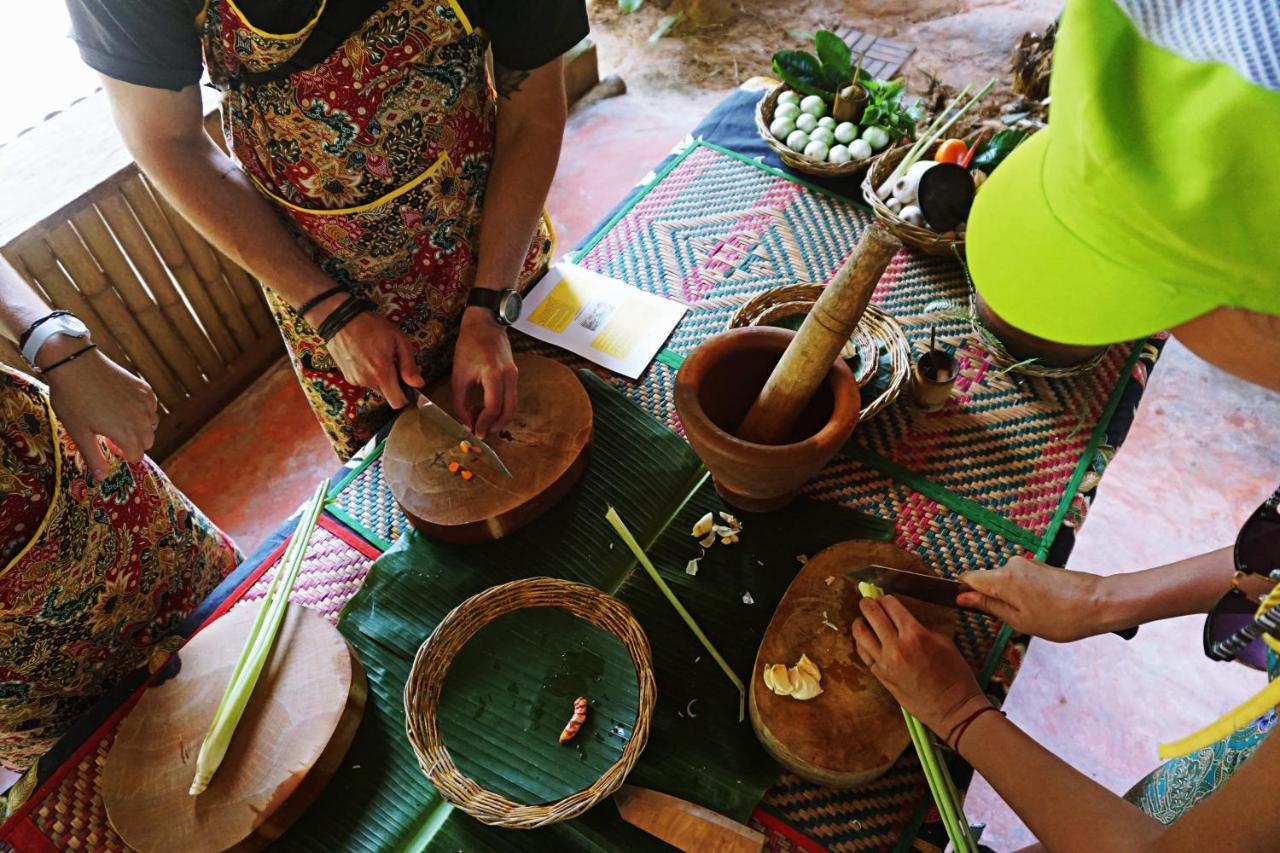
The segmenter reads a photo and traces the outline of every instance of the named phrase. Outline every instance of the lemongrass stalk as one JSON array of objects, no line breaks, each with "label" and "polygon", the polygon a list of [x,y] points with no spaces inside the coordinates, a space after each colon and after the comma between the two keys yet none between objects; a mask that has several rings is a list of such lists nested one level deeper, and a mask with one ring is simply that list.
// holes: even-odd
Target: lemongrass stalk
[{"label": "lemongrass stalk", "polygon": [[947,790],[950,800],[954,805],[955,811],[958,818],[958,828],[965,838],[968,850],[977,853],[977,842],[973,835],[964,812],[959,791],[956,786],[947,761],[936,740],[930,739],[934,746],[935,757],[940,767],[940,773]]},{"label": "lemongrass stalk", "polygon": [[888,179],[888,183],[891,183],[903,174],[915,160],[918,159],[922,141],[936,130],[940,123],[944,121],[949,112],[955,107],[966,97],[972,84],[967,84],[963,90],[953,98],[935,118],[926,129],[924,133],[917,137],[908,153],[898,165]]},{"label": "lemongrass stalk", "polygon": [[974,850],[967,828],[961,826],[959,807],[951,795],[944,777],[945,769],[939,767],[938,758],[930,734],[920,721],[903,708],[902,712],[932,795],[943,820],[946,831],[957,853],[970,853]]},{"label": "lemongrass stalk", "polygon": [[670,603],[739,692],[738,722],[745,720],[745,705],[746,689],[744,684],[724,659],[655,568],[614,508],[610,506],[606,514],[606,518]]},{"label": "lemongrass stalk", "polygon": [[205,790],[225,756],[231,740],[268,658],[285,613],[289,597],[299,572],[306,547],[324,503],[328,485],[326,480],[321,482],[302,515],[262,603],[197,756],[196,771],[189,793],[195,797]]},{"label": "lemongrass stalk", "polygon": [[924,152],[944,134],[965,114],[988,94],[995,85],[996,79],[992,77],[985,86],[973,95],[971,99],[955,112],[945,124],[920,141],[924,143],[911,163],[907,163],[907,168],[922,156]]}]

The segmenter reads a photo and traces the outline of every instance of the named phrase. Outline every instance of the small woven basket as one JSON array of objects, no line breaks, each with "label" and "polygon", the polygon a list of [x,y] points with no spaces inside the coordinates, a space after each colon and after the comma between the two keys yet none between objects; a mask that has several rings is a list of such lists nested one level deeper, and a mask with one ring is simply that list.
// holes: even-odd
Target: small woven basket
[{"label": "small woven basket", "polygon": [[[648,639],[625,604],[591,586],[553,578],[541,577],[515,581],[487,589],[463,602],[450,612],[417,651],[404,692],[407,734],[421,768],[444,799],[486,824],[516,829],[533,829],[576,817],[617,791],[645,747],[657,694]],[[639,705],[633,731],[618,760],[593,785],[555,802],[535,805],[520,803],[488,790],[462,774],[441,739],[437,711],[446,674],[456,655],[481,628],[500,616],[521,608],[555,606],[621,639],[637,670]]]},{"label": "small woven basket", "polygon": [[[855,345],[860,351],[864,348],[857,345],[858,337],[864,336],[874,342],[878,352],[881,347],[889,354],[889,375],[885,389],[878,396],[865,400],[859,418],[864,420],[877,414],[895,401],[909,382],[912,368],[910,346],[900,324],[892,317],[874,306],[868,305],[854,334]],[[744,304],[736,311],[729,324],[730,328],[768,324],[785,317],[808,313],[826,286],[815,284],[797,284],[774,288],[756,296]]]},{"label": "small woven basket", "polygon": [[815,177],[831,179],[838,178],[842,179],[857,178],[863,175],[875,158],[839,164],[816,161],[790,149],[783,142],[776,139],[769,130],[778,101],[778,96],[788,89],[785,84],[779,84],[772,89],[758,102],[755,114],[757,129],[760,136],[773,151],[777,153],[785,165],[794,170]]},{"label": "small woven basket", "polygon": [[[958,258],[963,258],[965,249],[964,223],[955,231],[939,233],[925,227],[911,224],[892,212],[878,196],[876,190],[889,176],[910,150],[909,144],[887,150],[873,159],[862,184],[863,198],[872,208],[877,218],[893,233],[905,243],[931,255]],[[928,148],[922,160],[932,159],[941,141]],[[975,139],[969,138],[965,142],[971,145]]]}]

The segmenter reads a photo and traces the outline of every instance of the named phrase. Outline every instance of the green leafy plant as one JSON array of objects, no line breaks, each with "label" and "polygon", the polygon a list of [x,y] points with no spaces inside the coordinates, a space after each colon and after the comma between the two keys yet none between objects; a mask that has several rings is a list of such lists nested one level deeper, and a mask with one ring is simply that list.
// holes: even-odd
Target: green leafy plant
[{"label": "green leafy plant", "polygon": [[[833,101],[837,92],[853,80],[854,72],[851,52],[847,44],[836,34],[826,30],[820,30],[813,35],[816,56],[808,51],[788,49],[776,52],[773,57],[773,67],[775,74],[793,89],[805,94],[818,95],[828,102]],[[866,76],[859,70],[859,77]]]},{"label": "green leafy plant", "polygon": [[1023,130],[1009,129],[996,134],[987,142],[972,161],[971,166],[989,174],[1020,144],[1025,140],[1029,133]]},{"label": "green leafy plant", "polygon": [[885,128],[893,139],[914,139],[917,124],[924,115],[924,108],[918,100],[910,106],[903,106],[901,100],[905,84],[901,78],[890,81],[874,79],[862,79],[861,84],[868,94],[868,99],[860,123],[863,127],[876,126]]}]

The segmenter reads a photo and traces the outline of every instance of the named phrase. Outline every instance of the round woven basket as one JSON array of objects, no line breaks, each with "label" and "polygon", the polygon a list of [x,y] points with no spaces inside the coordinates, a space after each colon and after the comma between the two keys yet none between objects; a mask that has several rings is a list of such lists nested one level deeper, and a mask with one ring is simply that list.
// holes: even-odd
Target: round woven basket
[{"label": "round woven basket", "polygon": [[[886,151],[873,159],[862,183],[863,198],[872,208],[877,218],[893,233],[905,243],[931,255],[960,258],[964,257],[964,223],[955,231],[939,233],[923,226],[917,226],[907,222],[891,211],[878,196],[876,190],[889,176],[910,150],[910,145],[903,145]],[[932,159],[941,141],[928,148],[922,159]],[[973,137],[965,139],[966,143],[972,145]]]},{"label": "round woven basket", "polygon": [[[534,829],[578,816],[617,790],[645,747],[657,694],[648,639],[625,604],[589,585],[540,576],[494,586],[468,599],[451,611],[417,651],[404,692],[407,734],[421,768],[444,799],[486,824],[516,829]],[[437,713],[444,679],[456,655],[481,628],[500,616],[526,607],[558,607],[619,638],[627,649],[637,670],[639,706],[632,733],[618,760],[593,785],[555,802],[533,805],[520,803],[488,790],[461,773],[440,736]]]},{"label": "round woven basket", "polygon": [[789,168],[818,178],[857,178],[863,175],[875,158],[839,164],[816,161],[790,149],[781,141],[776,139],[769,130],[777,104],[778,96],[787,89],[786,84],[779,84],[772,89],[758,102],[755,114],[756,124],[759,135]]},{"label": "round woven basket", "polygon": [[[880,412],[895,401],[910,380],[912,366],[910,347],[904,332],[896,319],[875,307],[868,305],[854,334],[854,345],[860,352],[859,337],[869,339],[878,352],[882,349],[889,355],[889,374],[885,389],[875,397],[864,396],[860,419],[864,420]],[[785,317],[808,313],[823,291],[825,284],[796,284],[771,289],[754,297],[739,308],[730,321],[729,328],[768,324]]]}]

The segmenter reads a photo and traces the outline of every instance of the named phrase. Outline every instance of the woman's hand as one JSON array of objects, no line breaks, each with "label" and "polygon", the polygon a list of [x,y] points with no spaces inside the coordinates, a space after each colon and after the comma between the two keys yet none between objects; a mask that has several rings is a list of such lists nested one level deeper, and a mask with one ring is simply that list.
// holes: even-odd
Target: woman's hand
[{"label": "woman's hand", "polygon": [[[516,413],[518,372],[514,362],[506,330],[494,318],[491,312],[482,308],[468,308],[463,315],[454,354],[452,373],[453,404],[454,412],[479,438],[484,439],[488,433],[502,430]],[[483,389],[483,405],[479,412],[474,411],[469,401],[475,388]]]},{"label": "woman's hand", "polygon": [[1083,572],[1064,570],[1020,557],[1013,557],[1000,569],[967,572],[958,579],[975,591],[959,594],[957,604],[982,610],[1008,623],[1015,631],[1057,642],[1069,642],[1111,630],[1100,622],[1105,614],[1102,593],[1103,577]]},{"label": "woman's hand", "polygon": [[[78,358],[58,367],[44,377],[50,388],[50,399],[54,410],[96,480],[100,481],[108,475],[110,466],[98,440],[103,435],[129,462],[138,463],[153,443],[158,422],[157,399],[150,385],[117,365],[98,350],[93,350]],[[36,363],[48,366],[64,357],[84,345],[84,340],[58,336],[40,348]]]},{"label": "woman's hand", "polygon": [[876,599],[864,598],[858,603],[863,617],[853,623],[852,632],[858,655],[900,704],[941,737],[946,738],[951,731],[968,716],[990,702],[984,695],[970,669],[950,638],[925,627],[891,594]]},{"label": "woman's hand", "polygon": [[407,401],[400,385],[401,381],[415,388],[422,388],[424,381],[415,359],[413,341],[390,321],[373,311],[367,311],[353,319],[337,333],[328,345],[329,352],[349,383],[376,391],[395,409],[403,408]]}]

